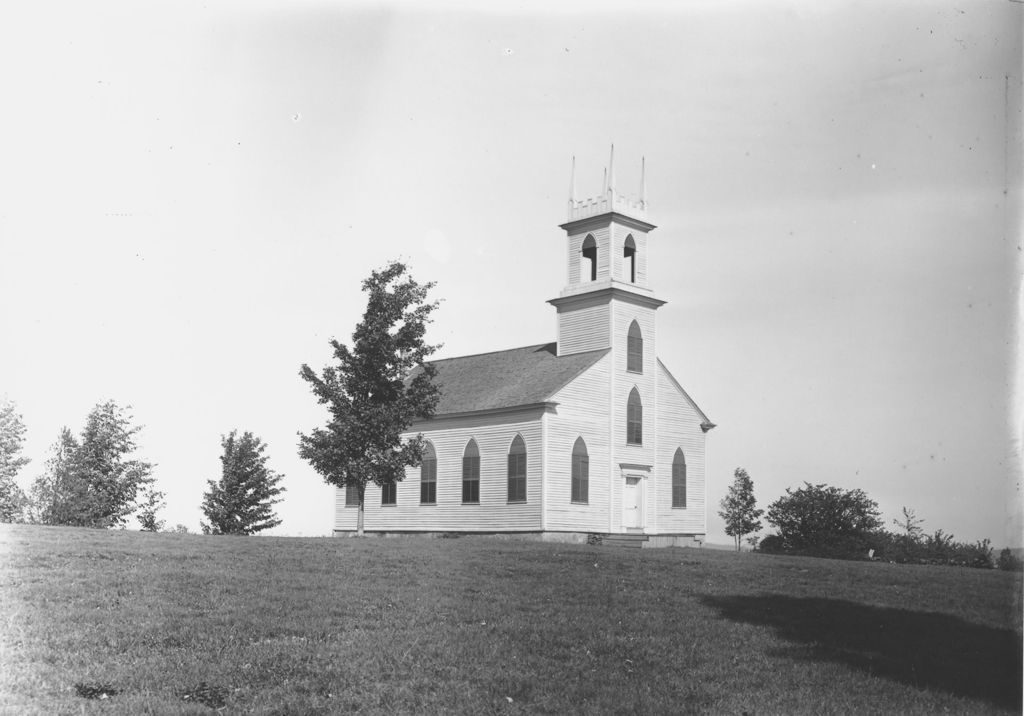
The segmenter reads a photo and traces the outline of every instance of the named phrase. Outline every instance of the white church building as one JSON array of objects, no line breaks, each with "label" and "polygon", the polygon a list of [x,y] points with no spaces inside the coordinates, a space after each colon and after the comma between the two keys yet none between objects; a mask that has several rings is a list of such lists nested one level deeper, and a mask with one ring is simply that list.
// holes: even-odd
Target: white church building
[{"label": "white church building", "polygon": [[[639,200],[617,195],[611,165],[600,197],[577,201],[571,188],[566,233],[567,283],[559,296],[550,300],[557,313],[556,342],[434,361],[441,397],[433,418],[410,426],[409,435],[422,433],[428,443],[422,466],[407,469],[405,480],[382,488],[369,484],[365,494],[365,529],[367,533],[511,533],[575,541],[598,535],[605,539],[628,535],[648,546],[687,545],[702,542],[707,529],[706,436],[713,425],[658,357],[657,310],[664,304],[648,286],[649,235],[656,227],[649,222],[642,178]],[[351,534],[356,528],[358,502],[354,490],[337,489],[334,534]]]}]

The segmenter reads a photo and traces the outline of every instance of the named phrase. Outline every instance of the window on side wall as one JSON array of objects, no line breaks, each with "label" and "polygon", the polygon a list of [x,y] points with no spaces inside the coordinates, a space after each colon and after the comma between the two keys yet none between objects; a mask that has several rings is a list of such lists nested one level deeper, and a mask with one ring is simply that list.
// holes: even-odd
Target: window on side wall
[{"label": "window on side wall", "polygon": [[421,489],[420,500],[421,504],[436,504],[437,468],[437,464],[436,453],[432,444],[428,442],[425,446],[421,467]]},{"label": "window on side wall", "polygon": [[680,447],[675,453],[672,465],[672,508],[686,508],[687,494],[687,485],[686,464],[684,455]]},{"label": "window on side wall", "polygon": [[508,502],[526,502],[527,453],[525,443],[522,437],[517,435],[511,445],[508,456],[508,472],[507,476],[508,486]]},{"label": "window on side wall", "polygon": [[462,502],[471,504],[479,503],[480,473],[480,457],[478,448],[474,440],[470,440],[464,452],[462,476]]},{"label": "window on side wall", "polygon": [[571,474],[571,501],[578,503],[587,503],[589,488],[589,457],[585,442],[580,436],[575,442],[572,453]]}]

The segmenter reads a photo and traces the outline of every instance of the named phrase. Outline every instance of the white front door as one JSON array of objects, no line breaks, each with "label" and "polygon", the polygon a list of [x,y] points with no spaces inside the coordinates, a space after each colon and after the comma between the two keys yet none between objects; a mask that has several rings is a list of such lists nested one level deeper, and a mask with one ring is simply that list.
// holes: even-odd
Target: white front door
[{"label": "white front door", "polygon": [[643,526],[642,513],[642,482],[640,477],[634,476],[626,476],[623,492],[623,528],[639,528]]}]

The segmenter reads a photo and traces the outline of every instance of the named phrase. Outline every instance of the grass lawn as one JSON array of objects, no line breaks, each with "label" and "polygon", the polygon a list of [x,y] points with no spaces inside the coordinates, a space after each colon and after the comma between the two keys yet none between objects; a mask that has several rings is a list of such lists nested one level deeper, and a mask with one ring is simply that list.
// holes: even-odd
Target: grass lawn
[{"label": "grass lawn", "polygon": [[242,538],[0,525],[0,709],[11,714],[275,713],[662,713],[765,714],[786,713],[1012,713],[1021,711],[1020,575],[995,571],[847,562],[687,549],[639,550],[480,538],[440,539]]}]

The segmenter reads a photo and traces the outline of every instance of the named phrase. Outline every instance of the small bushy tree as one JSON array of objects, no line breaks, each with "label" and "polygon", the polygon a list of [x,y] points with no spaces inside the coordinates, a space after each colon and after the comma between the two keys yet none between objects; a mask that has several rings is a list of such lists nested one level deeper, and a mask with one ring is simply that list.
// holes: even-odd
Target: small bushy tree
[{"label": "small bushy tree", "polygon": [[144,531],[158,532],[162,530],[166,521],[157,518],[157,513],[166,506],[165,497],[165,493],[154,489],[152,485],[148,485],[143,491],[143,495],[137,515],[140,526]]},{"label": "small bushy tree", "polygon": [[125,525],[128,517],[136,510],[140,491],[153,483],[151,463],[129,457],[136,449],[135,436],[142,428],[132,425],[131,416],[112,400],[94,407],[79,438],[75,438],[68,428],[63,428],[43,474],[35,480],[32,489],[32,512],[34,520],[46,524],[106,528]]},{"label": "small bushy tree", "polygon": [[753,489],[753,482],[744,468],[737,468],[734,472],[734,480],[727,493],[720,503],[721,509],[718,514],[725,520],[726,528],[726,533],[734,538],[736,550],[740,551],[742,538],[746,535],[761,530],[762,524],[759,518],[763,515],[764,510],[756,508],[756,500]]},{"label": "small bushy tree", "polygon": [[894,519],[893,523],[901,529],[907,537],[914,539],[921,537],[923,534],[923,529],[921,526],[925,520],[917,518],[915,511],[904,506],[902,506],[902,519]]},{"label": "small bushy tree", "polygon": [[434,283],[418,284],[408,273],[404,263],[393,261],[363,281],[362,288],[368,295],[367,308],[352,337],[352,348],[332,339],[336,364],[324,368],[320,375],[304,364],[299,374],[309,384],[319,403],[327,406],[331,415],[326,427],[300,435],[299,454],[334,487],[355,489],[358,497],[357,534],[363,535],[365,488],[370,481],[381,486],[404,479],[405,467],[419,465],[424,447],[422,435],[403,441],[402,436],[414,420],[430,418],[439,398],[439,390],[433,381],[437,369],[423,361],[439,348],[423,341],[427,326],[438,302],[427,302],[427,295]]},{"label": "small bushy tree", "polygon": [[17,413],[14,403],[6,400],[0,401],[0,522],[15,522],[22,521],[26,503],[26,496],[16,480],[19,471],[29,462],[28,458],[20,456],[26,430],[21,415]]},{"label": "small bushy tree", "polygon": [[263,454],[267,446],[249,431],[239,436],[233,431],[222,439],[223,455],[221,456],[222,474],[218,481],[208,480],[208,490],[204,495],[202,510],[209,523],[201,523],[202,531],[207,534],[223,534],[250,535],[279,525],[282,521],[276,517],[272,507],[282,499],[274,499],[286,489],[277,485],[284,478],[267,467],[268,456]]},{"label": "small bushy tree", "polygon": [[795,491],[787,487],[786,494],[768,506],[767,519],[776,528],[784,550],[826,556],[847,557],[867,552],[871,547],[871,535],[882,527],[878,505],[860,489],[848,490],[822,484],[813,485],[805,482],[805,486]]}]

